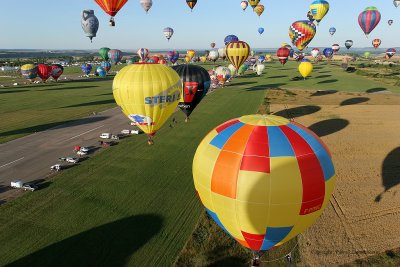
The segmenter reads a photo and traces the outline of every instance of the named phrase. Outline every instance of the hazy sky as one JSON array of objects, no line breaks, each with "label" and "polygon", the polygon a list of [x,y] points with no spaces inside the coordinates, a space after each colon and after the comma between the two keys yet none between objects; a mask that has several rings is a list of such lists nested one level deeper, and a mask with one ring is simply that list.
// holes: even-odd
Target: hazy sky
[{"label": "hazy sky", "polygon": [[[184,0],[153,0],[153,8],[146,14],[137,0],[129,0],[116,17],[116,27],[112,28],[108,26],[109,16],[103,12],[93,0],[14,0],[12,1],[1,1],[0,14],[3,23],[0,27],[1,49],[23,48],[46,49],[97,49],[103,46],[130,50],[142,47],[153,49],[209,48],[210,42],[216,42],[217,47],[222,46],[224,37],[229,34],[234,34],[254,48],[266,48],[277,47],[283,42],[289,42],[288,29],[292,22],[306,18],[306,14],[312,1],[296,0],[260,0],[265,7],[265,13],[259,18],[250,7],[244,13],[240,7],[240,0],[199,0],[192,13]],[[330,0],[331,9],[316,31],[317,35],[310,46],[330,46],[334,43],[339,43],[342,47],[346,39],[354,39],[354,47],[364,47],[371,46],[371,41],[375,38],[383,39],[382,47],[400,46],[400,6],[397,10],[391,0]],[[382,21],[367,40],[357,22],[358,15],[365,7],[375,5],[382,14]],[[92,43],[85,37],[80,25],[81,11],[84,9],[93,9],[100,22],[100,28]],[[164,27],[174,27],[175,33],[170,42],[165,39],[162,32]],[[338,29],[332,38],[327,30],[333,26]],[[265,28],[264,34],[260,36],[257,31],[260,26]],[[393,18],[394,23],[390,28],[386,22]]]}]

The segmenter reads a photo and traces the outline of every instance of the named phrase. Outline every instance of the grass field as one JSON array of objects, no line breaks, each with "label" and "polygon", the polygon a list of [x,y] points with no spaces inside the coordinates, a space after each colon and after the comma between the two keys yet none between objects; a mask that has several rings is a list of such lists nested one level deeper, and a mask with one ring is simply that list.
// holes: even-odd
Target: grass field
[{"label": "grass field", "polygon": [[[229,86],[209,94],[193,114],[191,122],[187,124],[183,123],[183,113],[176,113],[179,122],[174,129],[164,127],[155,138],[156,146],[147,147],[145,135],[132,137],[74,168],[68,170],[50,180],[47,187],[33,194],[26,194],[19,198],[0,206],[0,244],[7,244],[5,249],[0,249],[0,265],[17,266],[81,266],[96,265],[119,266],[124,265],[139,266],[169,266],[174,263],[195,227],[202,210],[194,191],[191,170],[192,159],[197,146],[206,133],[219,124],[229,119],[256,112],[264,99],[266,88],[302,88],[324,90],[357,91],[363,92],[380,87],[398,93],[400,88],[383,84],[358,75],[346,73],[336,66],[317,65],[312,78],[305,81],[292,79],[298,76],[295,63],[288,63],[284,68],[276,63],[267,65],[266,74],[260,77],[250,74],[237,79]],[[111,91],[111,79],[101,80],[91,79],[52,85],[0,89],[1,100],[0,111],[1,126],[0,135],[2,142],[54,126],[64,121],[78,118],[97,110],[105,109],[114,106]]]}]

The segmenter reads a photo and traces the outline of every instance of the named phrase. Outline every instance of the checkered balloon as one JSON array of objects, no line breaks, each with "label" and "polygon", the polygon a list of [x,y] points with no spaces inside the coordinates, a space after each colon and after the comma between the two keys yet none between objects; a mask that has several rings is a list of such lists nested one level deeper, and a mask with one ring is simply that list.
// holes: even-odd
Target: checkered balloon
[{"label": "checkered balloon", "polygon": [[289,36],[292,41],[292,44],[296,46],[300,51],[307,47],[314,37],[316,33],[316,27],[314,23],[308,20],[303,20],[301,21],[297,21],[292,24],[289,29]]}]

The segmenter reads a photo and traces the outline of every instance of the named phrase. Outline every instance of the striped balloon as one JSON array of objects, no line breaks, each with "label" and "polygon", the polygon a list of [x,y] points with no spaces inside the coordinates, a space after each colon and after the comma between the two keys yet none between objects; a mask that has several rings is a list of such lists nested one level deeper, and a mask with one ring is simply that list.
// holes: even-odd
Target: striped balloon
[{"label": "striped balloon", "polygon": [[254,8],[254,12],[260,17],[264,11],[265,9],[264,5],[259,4]]},{"label": "striped balloon", "polygon": [[148,57],[149,53],[149,50],[145,48],[142,48],[138,49],[137,53],[140,58],[140,62],[144,62]]},{"label": "striped balloon", "polygon": [[248,2],[253,9],[253,11],[255,7],[259,4],[260,0],[248,0]]},{"label": "striped balloon", "polygon": [[110,62],[102,62],[100,66],[108,73],[111,69],[112,66]]},{"label": "striped balloon", "polygon": [[294,45],[301,51],[308,46],[308,45],[313,39],[316,33],[316,25],[308,20],[300,20],[302,21],[297,21],[292,24],[289,29],[289,36],[292,41],[293,46]]},{"label": "striped balloon", "polygon": [[367,37],[375,28],[379,23],[381,19],[381,15],[379,11],[378,11],[376,7],[368,7],[359,15],[358,19],[358,22],[361,28]]},{"label": "striped balloon", "polygon": [[110,61],[115,65],[119,63],[121,61],[122,57],[122,51],[115,49],[113,49],[109,51],[108,54]]},{"label": "striped balloon", "polygon": [[389,48],[388,50],[387,48],[386,54],[388,58],[389,58],[393,57],[396,53],[396,50],[393,48]]},{"label": "striped balloon", "polygon": [[212,130],[203,140],[198,147],[193,160],[193,178],[196,191],[207,212],[219,226],[241,245],[254,251],[265,251],[279,246],[300,234],[315,222],[328,204],[335,185],[336,177],[334,167],[329,150],[315,134],[305,127],[282,117],[261,115],[250,115],[226,122]]},{"label": "striped balloon", "polygon": [[332,47],[332,51],[333,49],[334,53],[337,53],[340,49],[340,45],[338,44],[333,44]]},{"label": "striped balloon", "polygon": [[36,65],[32,64],[26,64],[22,66],[21,67],[21,73],[23,78],[27,79],[32,80],[36,78],[38,74],[38,69]]},{"label": "striped balloon", "polygon": [[230,42],[226,47],[226,55],[229,60],[234,67],[235,67],[237,71],[244,62],[245,62],[249,55],[251,50],[249,45],[245,42],[241,41],[237,41],[233,42]]},{"label": "striped balloon", "polygon": [[168,41],[170,40],[174,33],[174,30],[172,28],[168,27],[166,27],[165,29],[164,27],[163,33],[165,37],[166,37]]},{"label": "striped balloon", "polygon": [[316,0],[318,1],[314,1],[310,6],[310,11],[313,19],[317,21],[318,24],[325,16],[328,12],[330,7],[328,2],[324,0]]},{"label": "striped balloon", "polygon": [[381,45],[381,40],[379,39],[374,39],[372,42],[373,47],[376,49]]}]

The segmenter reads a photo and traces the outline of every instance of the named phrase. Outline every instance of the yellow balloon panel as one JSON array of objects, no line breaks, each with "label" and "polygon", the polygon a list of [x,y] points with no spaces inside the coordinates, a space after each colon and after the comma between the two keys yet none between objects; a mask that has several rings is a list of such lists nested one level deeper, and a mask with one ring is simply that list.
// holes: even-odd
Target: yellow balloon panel
[{"label": "yellow balloon panel", "polygon": [[309,62],[302,62],[299,66],[299,71],[303,78],[306,78],[307,77],[312,73],[313,69],[313,64]]},{"label": "yellow balloon panel", "polygon": [[113,83],[113,94],[116,102],[121,108],[125,115],[131,120],[136,123],[141,130],[147,134],[154,135],[162,126],[177,108],[181,94],[182,88],[182,83],[179,76],[173,69],[161,64],[132,64],[122,69],[116,76]]}]

